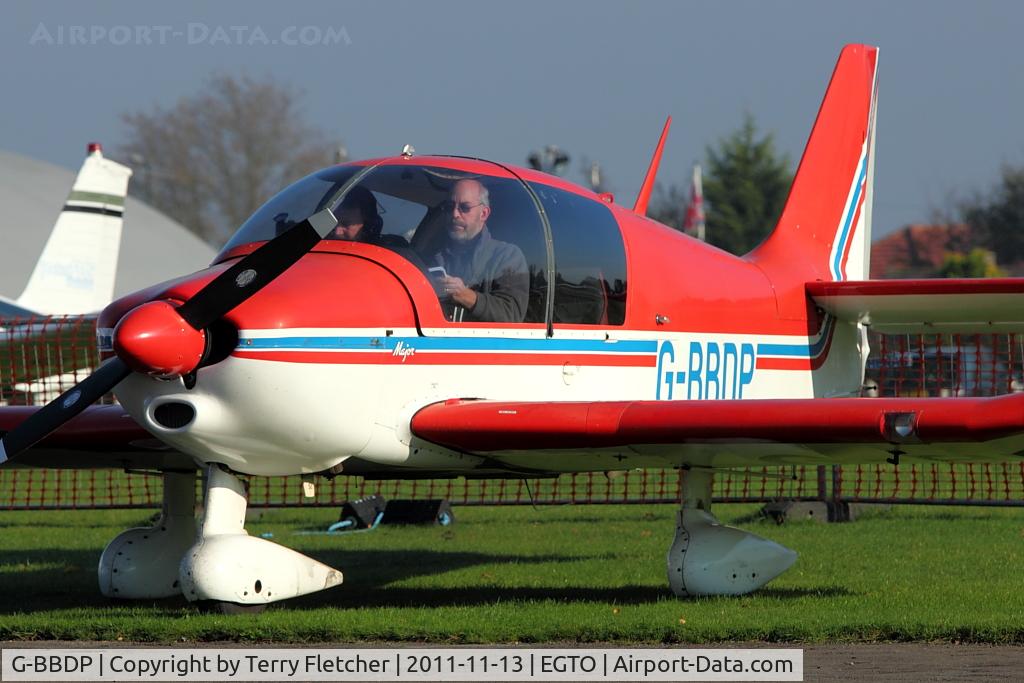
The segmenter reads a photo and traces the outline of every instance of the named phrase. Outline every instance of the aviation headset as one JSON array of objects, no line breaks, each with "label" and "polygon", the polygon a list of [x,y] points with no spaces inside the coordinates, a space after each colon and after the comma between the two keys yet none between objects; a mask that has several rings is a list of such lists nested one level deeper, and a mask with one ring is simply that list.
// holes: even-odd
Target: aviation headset
[{"label": "aviation headset", "polygon": [[357,239],[362,242],[376,242],[380,235],[383,225],[383,220],[379,214],[377,200],[371,191],[361,186],[356,186],[349,191],[342,203],[342,208],[354,207],[360,211],[364,223]]}]

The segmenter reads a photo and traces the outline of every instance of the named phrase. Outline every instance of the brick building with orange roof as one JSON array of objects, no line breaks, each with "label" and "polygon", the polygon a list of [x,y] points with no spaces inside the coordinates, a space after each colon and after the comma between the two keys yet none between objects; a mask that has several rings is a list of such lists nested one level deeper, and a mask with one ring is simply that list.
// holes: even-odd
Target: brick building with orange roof
[{"label": "brick building with orange roof", "polygon": [[871,249],[870,275],[871,279],[890,278],[914,278],[938,276],[946,255],[951,252],[966,253],[978,245],[972,238],[971,227],[965,224],[932,225],[911,224],[874,242]]}]

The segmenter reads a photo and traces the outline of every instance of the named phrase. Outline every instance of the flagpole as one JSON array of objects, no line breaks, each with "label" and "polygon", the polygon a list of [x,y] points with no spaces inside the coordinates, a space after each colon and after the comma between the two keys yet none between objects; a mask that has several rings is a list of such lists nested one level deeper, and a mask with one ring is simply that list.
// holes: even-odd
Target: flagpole
[{"label": "flagpole", "polygon": [[700,207],[700,213],[697,225],[697,238],[701,241],[706,241],[706,224],[703,207],[702,172],[700,164],[695,164],[693,171],[693,186],[696,197],[699,197]]},{"label": "flagpole", "polygon": [[682,228],[684,232],[706,242],[706,235],[705,214],[703,204],[702,175],[701,165],[694,163],[689,202],[685,211]]}]

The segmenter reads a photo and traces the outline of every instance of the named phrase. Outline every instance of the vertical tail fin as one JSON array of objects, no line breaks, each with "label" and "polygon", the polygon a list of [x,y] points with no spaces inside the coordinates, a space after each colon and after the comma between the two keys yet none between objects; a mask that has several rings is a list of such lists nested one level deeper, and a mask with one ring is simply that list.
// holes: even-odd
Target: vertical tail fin
[{"label": "vertical tail fin", "polygon": [[796,174],[787,202],[775,230],[749,257],[774,279],[825,280],[867,279],[869,270],[876,97],[877,48],[864,45],[848,45],[841,53]]},{"label": "vertical tail fin", "polygon": [[100,145],[93,143],[40,257],[17,304],[38,313],[88,313],[98,311],[112,300],[128,181],[132,170],[103,157]]}]

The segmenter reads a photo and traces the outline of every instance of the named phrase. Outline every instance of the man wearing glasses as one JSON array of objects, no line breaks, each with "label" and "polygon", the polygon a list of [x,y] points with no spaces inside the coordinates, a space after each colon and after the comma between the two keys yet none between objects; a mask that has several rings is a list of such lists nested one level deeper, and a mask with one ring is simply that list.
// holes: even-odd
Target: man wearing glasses
[{"label": "man wearing glasses", "polygon": [[526,312],[529,290],[529,278],[526,259],[518,246],[492,238],[485,224],[491,212],[488,189],[480,182],[472,179],[462,179],[454,185],[448,207],[449,217],[447,244],[432,258],[439,293],[446,315],[454,321],[522,322]]}]

